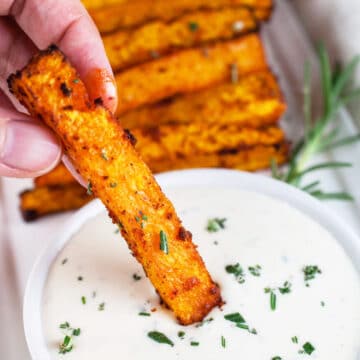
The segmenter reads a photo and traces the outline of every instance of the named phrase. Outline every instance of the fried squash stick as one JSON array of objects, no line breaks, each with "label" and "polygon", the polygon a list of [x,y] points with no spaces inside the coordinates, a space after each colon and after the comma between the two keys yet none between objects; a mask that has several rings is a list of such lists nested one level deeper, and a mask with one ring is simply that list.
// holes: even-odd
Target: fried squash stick
[{"label": "fried squash stick", "polygon": [[162,192],[146,164],[140,159],[129,138],[112,114],[101,105],[100,101],[90,102],[87,92],[76,71],[56,46],[50,47],[36,55],[24,69],[10,76],[8,80],[9,89],[28,110],[34,118],[39,119],[52,128],[62,141],[65,151],[82,177],[88,181],[88,189],[105,204],[114,223],[118,225],[133,254],[142,265],[147,275],[164,302],[174,313],[180,324],[186,325],[201,321],[214,307],[222,304],[219,287],[214,283],[192,241],[191,233],[184,228],[171,203]]},{"label": "fried squash stick", "polygon": [[[33,221],[44,216],[56,213],[64,212],[78,209],[86,204],[94,198],[93,196],[89,196],[86,189],[79,184],[78,184],[74,178],[72,183],[54,185],[37,187],[34,189],[23,191],[20,195],[20,209],[23,219],[28,222]],[[59,166],[63,171],[71,176],[71,175],[65,167]]]},{"label": "fried squash stick", "polygon": [[228,7],[234,7],[245,6],[257,11],[254,13],[260,16],[259,20],[267,20],[271,13],[272,5],[272,0],[154,0],[132,0],[103,7],[98,9],[90,10],[90,14],[101,33],[107,33],[119,29],[132,28],[154,20],[159,20],[167,22],[172,20],[186,13],[190,13],[199,10],[216,10]]},{"label": "fried squash stick", "polygon": [[212,124],[236,124],[246,127],[256,128],[276,124],[286,109],[282,94],[275,78],[269,70],[242,77],[233,85],[230,81],[220,85],[192,93],[171,97],[157,103],[144,106],[121,115],[119,120],[124,128],[133,129],[139,127],[151,127],[166,124],[191,124],[195,123]]},{"label": "fried squash stick", "polygon": [[143,105],[153,103],[165,98],[178,94],[182,94],[201,90],[231,80],[235,81],[242,76],[264,70],[268,68],[262,43],[258,34],[249,34],[238,39],[220,43],[204,48],[187,49],[126,70],[117,74],[116,79],[118,91],[118,101],[117,116]]},{"label": "fried squash stick", "polygon": [[238,8],[228,8],[212,11],[197,11],[193,13],[184,15],[169,23],[162,21],[153,21],[135,29],[131,29],[121,30],[102,37],[109,60],[114,71],[118,71],[159,57],[173,52],[179,49],[188,48],[213,42],[217,40],[228,40],[256,30],[257,26],[257,22],[252,12],[247,8],[242,7]]}]

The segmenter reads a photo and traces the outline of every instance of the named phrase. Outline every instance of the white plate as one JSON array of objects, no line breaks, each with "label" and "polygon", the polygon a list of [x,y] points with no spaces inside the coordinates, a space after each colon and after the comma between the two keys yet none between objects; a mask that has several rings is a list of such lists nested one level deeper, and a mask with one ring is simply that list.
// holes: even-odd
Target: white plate
[{"label": "white plate", "polygon": [[[256,192],[284,201],[309,216],[329,231],[338,241],[351,259],[356,269],[360,274],[360,242],[357,236],[340,218],[330,211],[319,201],[300,191],[281,182],[262,176],[236,171],[226,170],[202,169],[194,170],[176,171],[162,174],[156,177],[165,192],[171,188],[194,186],[218,186]],[[26,290],[24,304],[24,323],[26,339],[30,350],[31,355],[34,360],[49,360],[50,358],[45,344],[42,327],[42,295],[47,276],[51,265],[64,246],[85,222],[104,211],[104,207],[99,200],[95,200],[77,212],[66,225],[56,241],[52,244],[38,260],[31,274]]]}]

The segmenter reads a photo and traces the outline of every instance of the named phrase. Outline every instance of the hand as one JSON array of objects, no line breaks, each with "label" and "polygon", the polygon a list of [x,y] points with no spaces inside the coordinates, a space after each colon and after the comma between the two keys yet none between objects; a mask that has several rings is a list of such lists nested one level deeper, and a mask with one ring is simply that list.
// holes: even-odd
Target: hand
[{"label": "hand", "polygon": [[13,105],[11,97],[7,89],[6,79],[12,73],[26,65],[31,56],[39,49],[43,49],[53,43],[61,49],[75,66],[93,98],[102,97],[104,103],[111,111],[115,111],[116,105],[116,90],[113,74],[104,50],[100,35],[87,12],[79,0],[0,0],[0,176],[19,177],[35,177],[47,172],[57,165],[61,158],[62,153],[60,143],[54,134],[42,124],[20,111],[20,105]]}]

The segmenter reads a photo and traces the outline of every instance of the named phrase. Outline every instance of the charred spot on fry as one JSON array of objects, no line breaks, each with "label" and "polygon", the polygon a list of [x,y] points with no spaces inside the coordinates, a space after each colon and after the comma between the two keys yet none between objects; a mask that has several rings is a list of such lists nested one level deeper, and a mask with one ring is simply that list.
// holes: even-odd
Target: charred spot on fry
[{"label": "charred spot on fry", "polygon": [[65,97],[70,97],[72,93],[72,90],[69,88],[67,86],[65,82],[64,82],[60,84],[60,88]]}]

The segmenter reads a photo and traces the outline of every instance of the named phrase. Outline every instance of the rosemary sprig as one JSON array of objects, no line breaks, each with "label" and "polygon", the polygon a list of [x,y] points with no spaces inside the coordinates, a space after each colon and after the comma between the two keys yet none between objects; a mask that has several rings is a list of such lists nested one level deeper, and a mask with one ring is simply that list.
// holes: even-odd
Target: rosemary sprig
[{"label": "rosemary sprig", "polygon": [[360,95],[360,88],[355,89],[345,93],[352,78],[355,70],[360,61],[360,56],[356,56],[351,62],[342,69],[338,67],[332,70],[330,64],[329,56],[324,46],[320,45],[318,51],[318,56],[320,65],[323,107],[322,113],[319,117],[314,119],[312,113],[311,72],[310,64],[306,62],[304,70],[304,104],[303,108],[304,114],[304,136],[294,147],[290,155],[290,161],[288,167],[284,170],[279,169],[275,160],[271,160],[272,177],[297,187],[320,199],[353,200],[352,196],[345,192],[325,192],[319,188],[320,181],[316,181],[303,185],[303,178],[310,173],[326,169],[342,168],[351,167],[352,163],[346,162],[331,161],[308,166],[307,162],[316,154],[343,146],[348,145],[360,140],[360,134],[338,139],[338,126],[336,123],[338,113],[341,107]]}]

